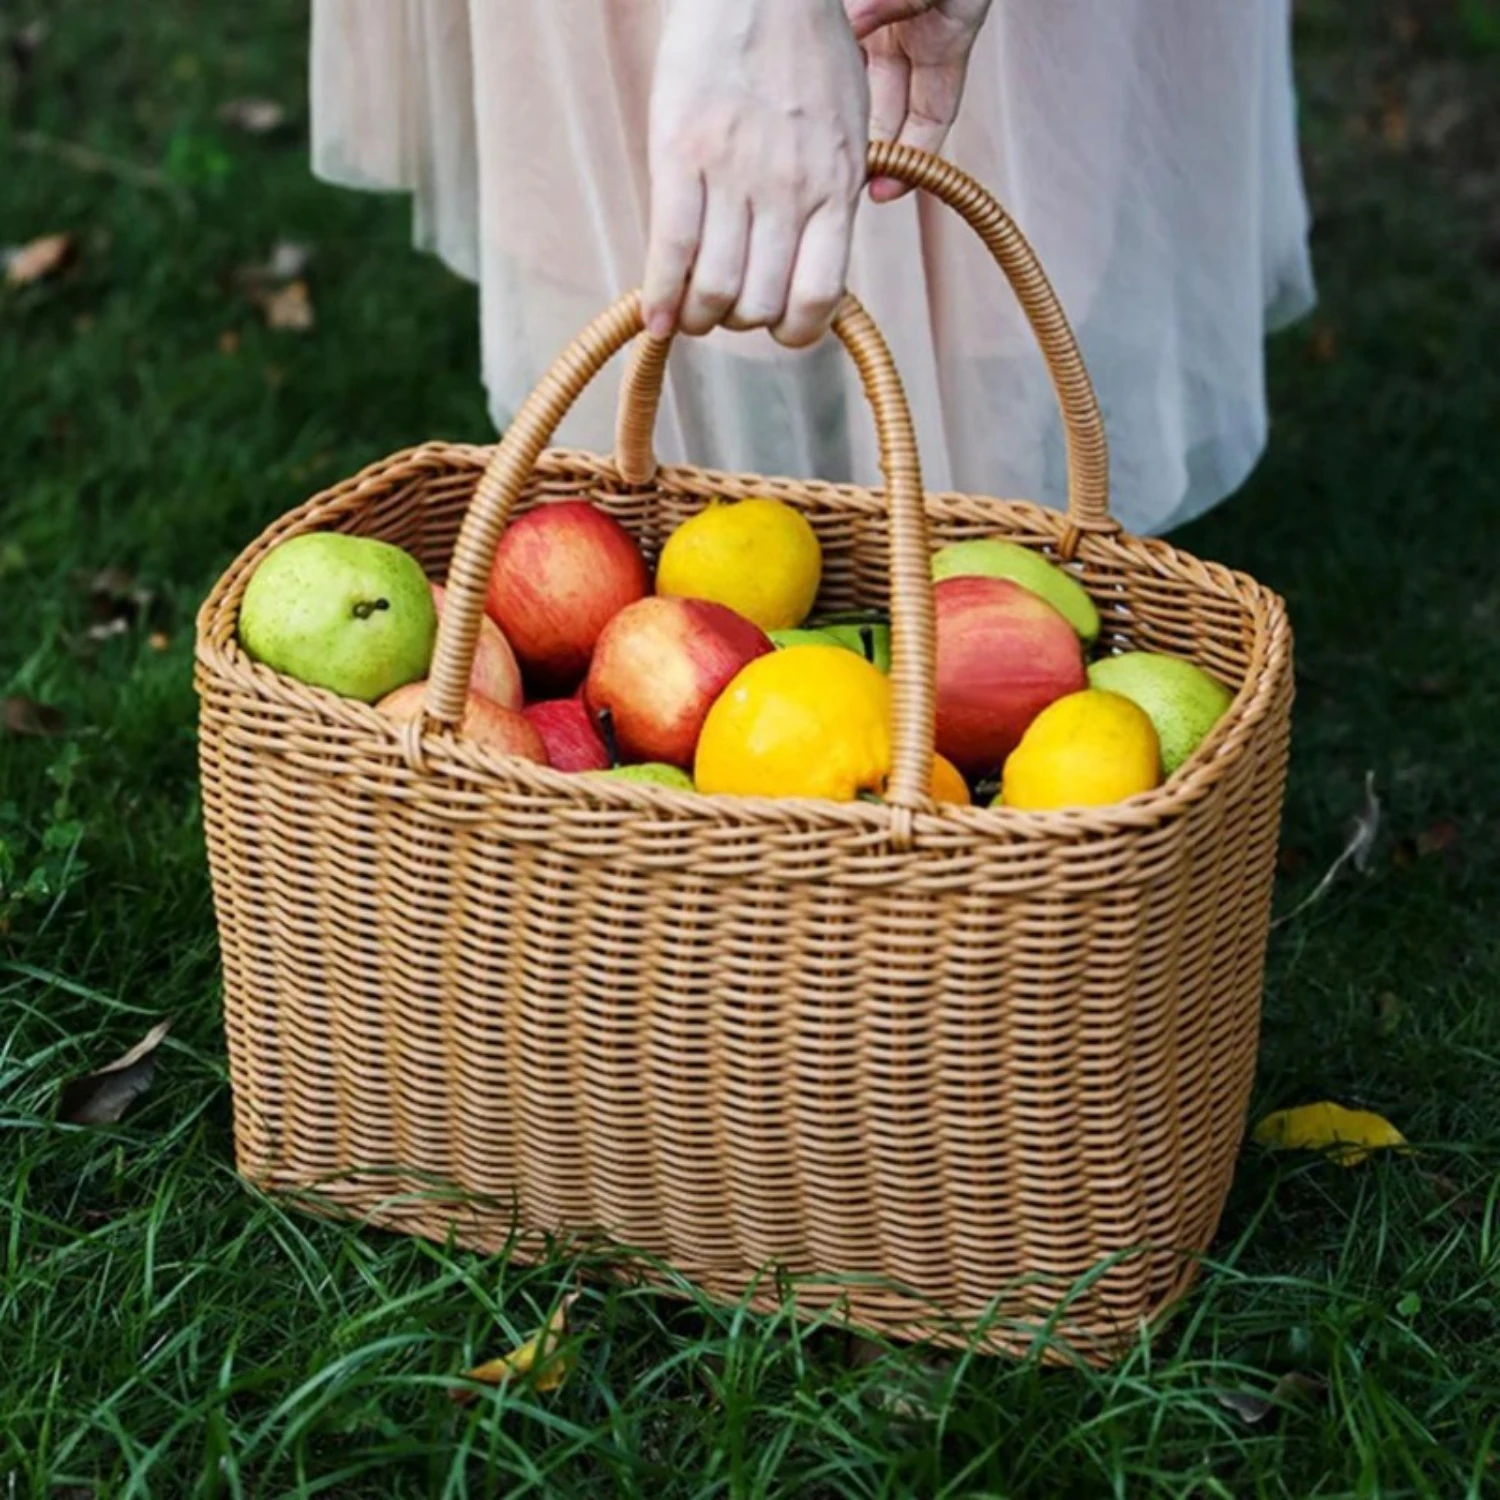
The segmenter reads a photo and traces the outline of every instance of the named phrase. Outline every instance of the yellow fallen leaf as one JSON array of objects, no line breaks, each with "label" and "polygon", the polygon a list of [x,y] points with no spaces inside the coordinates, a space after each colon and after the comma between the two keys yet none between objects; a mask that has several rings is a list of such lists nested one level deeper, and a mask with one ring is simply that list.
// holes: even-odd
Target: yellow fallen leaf
[{"label": "yellow fallen leaf", "polygon": [[1341,1166],[1354,1166],[1365,1160],[1371,1150],[1405,1146],[1405,1137],[1389,1121],[1372,1112],[1347,1109],[1335,1103],[1325,1101],[1273,1112],[1259,1122],[1252,1135],[1256,1142],[1271,1149],[1292,1150],[1323,1150]]},{"label": "yellow fallen leaf", "polygon": [[[502,1385],[513,1379],[530,1376],[533,1388],[540,1392],[554,1391],[563,1384],[571,1368],[572,1358],[556,1347],[566,1332],[567,1312],[579,1294],[572,1293],[563,1298],[543,1329],[507,1354],[485,1362],[464,1372],[464,1380],[493,1385]],[[449,1393],[456,1404],[467,1404],[475,1398],[475,1392],[466,1388],[456,1388]]]}]

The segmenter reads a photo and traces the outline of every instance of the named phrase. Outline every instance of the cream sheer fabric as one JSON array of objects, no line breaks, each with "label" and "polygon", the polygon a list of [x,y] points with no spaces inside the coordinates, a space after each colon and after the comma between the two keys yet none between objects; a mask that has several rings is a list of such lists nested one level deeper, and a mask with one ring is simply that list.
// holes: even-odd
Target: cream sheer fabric
[{"label": "cream sheer fabric", "polygon": [[[997,0],[975,49],[964,106],[945,153],[995,191],[1036,247],[1072,320],[1100,395],[1111,442],[1114,510],[1132,531],[1161,532],[1205,510],[1243,482],[1266,442],[1263,352],[1266,332],[1302,314],[1313,302],[1291,70],[1289,0]],[[337,184],[413,194],[416,241],[481,287],[483,366],[493,417],[502,426],[558,351],[604,304],[640,281],[647,229],[646,111],[662,0],[313,0],[311,79],[314,171]],[[909,197],[891,206],[861,205],[848,280],[890,339],[914,408],[927,486],[1064,503],[1061,429],[1045,370],[1007,288],[968,228],[939,205]],[[805,352],[784,352],[765,335],[718,331],[675,350],[657,436],[660,456],[734,470],[877,481],[873,437],[855,375],[832,340]],[[611,443],[617,378],[602,378],[577,406],[558,441],[605,451]]]}]

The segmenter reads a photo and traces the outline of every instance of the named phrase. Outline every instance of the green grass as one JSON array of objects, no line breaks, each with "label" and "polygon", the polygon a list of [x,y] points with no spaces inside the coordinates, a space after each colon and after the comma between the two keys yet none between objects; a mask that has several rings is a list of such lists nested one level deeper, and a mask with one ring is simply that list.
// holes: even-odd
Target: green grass
[{"label": "green grass", "polygon": [[[406,205],[321,187],[305,170],[302,6],[287,0],[215,12],[186,0],[127,7],[58,0],[25,84],[0,62],[0,243],[64,229],[80,236],[78,265],[61,279],[0,295],[0,695],[31,696],[65,712],[65,736],[0,741],[0,1496],[371,1495],[1458,1497],[1500,1487],[1500,855],[1500,671],[1500,342],[1496,63],[1476,6],[1304,5],[1305,133],[1318,206],[1322,309],[1273,347],[1274,442],[1246,494],[1180,538],[1283,589],[1295,613],[1301,675],[1282,910],[1312,889],[1375,769],[1386,820],[1371,874],[1349,877],[1273,937],[1256,1111],[1326,1097],[1386,1113],[1421,1150],[1353,1170],[1247,1149],[1204,1281],[1174,1320],[1104,1375],[973,1357],[926,1371],[907,1354],[861,1364],[837,1332],[590,1285],[577,1306],[576,1370],[552,1395],[519,1387],[460,1410],[446,1396],[451,1375],[532,1331],[572,1279],[568,1265],[537,1269],[308,1219],[250,1193],[233,1175],[214,935],[195,792],[190,620],[199,598],[231,554],[277,513],[376,456],[423,437],[484,438],[473,291],[409,249]],[[61,1083],[120,1052],[165,1013],[176,1019],[153,1089],[118,1126],[86,1130],[55,1122]],[[305,335],[269,331],[234,279],[282,238],[311,242],[318,328]],[[124,567],[157,596],[151,621],[99,642],[79,575]],[[224,99],[265,92],[289,105],[288,131],[256,140],[216,123]],[[1218,1397],[1267,1388],[1289,1370],[1324,1384],[1253,1424]],[[1465,108],[1439,144],[1424,143],[1423,69]],[[155,182],[50,156],[36,138],[69,141],[160,175]],[[1408,840],[1443,822],[1458,829],[1450,848],[1414,858]],[[1381,118],[1410,82],[1410,141]],[[902,1414],[891,1395],[915,1380],[923,1409]]]}]

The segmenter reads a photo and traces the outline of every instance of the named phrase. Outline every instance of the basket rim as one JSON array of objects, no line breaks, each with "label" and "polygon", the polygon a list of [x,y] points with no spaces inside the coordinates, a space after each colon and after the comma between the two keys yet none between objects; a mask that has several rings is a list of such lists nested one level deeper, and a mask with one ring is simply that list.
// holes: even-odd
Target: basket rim
[{"label": "basket rim", "polygon": [[[498,788],[585,806],[689,814],[750,833],[789,825],[890,834],[895,808],[880,804],[809,798],[761,798],[679,791],[597,775],[569,773],[495,752],[447,733],[414,735],[366,703],[296,681],[250,659],[237,641],[238,600],[251,570],[276,543],[362,510],[365,490],[427,470],[473,469],[476,483],[496,445],[427,441],[387,455],[279,515],[240,551],[215,582],[196,615],[195,660],[200,672],[319,726],[357,734],[359,750],[406,763],[416,774],[443,774],[478,788]],[[1153,829],[1182,817],[1211,793],[1226,766],[1237,761],[1274,704],[1279,681],[1290,671],[1291,635],[1286,603],[1278,593],[1247,574],[1200,559],[1158,538],[1140,538],[1122,530],[1086,531],[1077,543],[1078,560],[1146,566],[1164,579],[1180,578],[1264,612],[1266,621],[1255,633],[1245,678],[1230,705],[1188,763],[1158,787],[1104,806],[1037,811],[981,805],[932,804],[909,815],[915,843],[936,847],[959,833],[1017,843],[1082,842]],[[851,484],[724,472],[690,465],[663,465],[643,491],[698,494],[726,486],[792,484],[815,501],[823,496],[876,518],[886,513],[881,489]],[[1033,502],[950,491],[927,491],[924,498],[929,517],[979,503],[995,508],[996,523],[1017,516],[1061,544],[1070,524],[1066,514]],[[536,470],[580,476],[579,488],[626,497],[643,489],[621,481],[612,456],[557,446],[544,451]]]}]

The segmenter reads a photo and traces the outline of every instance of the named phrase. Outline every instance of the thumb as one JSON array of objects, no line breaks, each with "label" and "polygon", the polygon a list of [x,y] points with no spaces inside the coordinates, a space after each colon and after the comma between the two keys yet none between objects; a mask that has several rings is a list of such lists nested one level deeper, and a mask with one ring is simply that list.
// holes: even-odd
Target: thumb
[{"label": "thumb", "polygon": [[872,33],[889,24],[914,18],[933,8],[939,0],[845,0],[846,14],[856,39],[861,41]]}]

